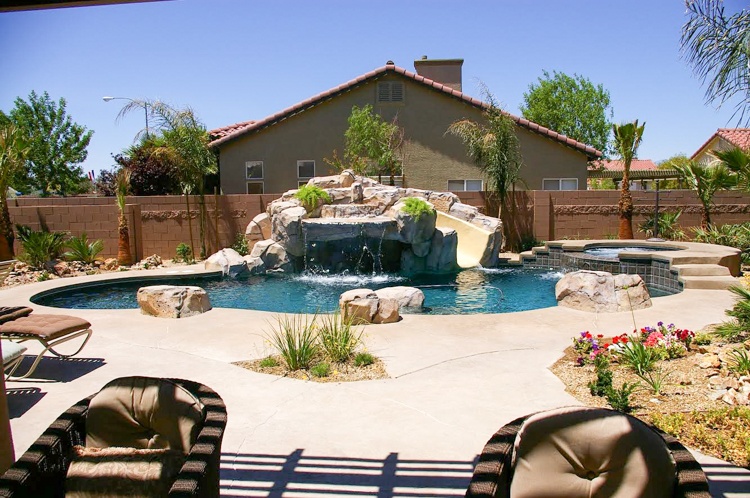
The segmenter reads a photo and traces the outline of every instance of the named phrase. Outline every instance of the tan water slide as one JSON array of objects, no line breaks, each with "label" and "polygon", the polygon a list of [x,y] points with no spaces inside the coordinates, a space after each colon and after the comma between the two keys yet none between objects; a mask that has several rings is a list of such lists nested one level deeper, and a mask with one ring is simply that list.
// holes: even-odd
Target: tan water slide
[{"label": "tan water slide", "polygon": [[448,228],[455,230],[458,236],[457,259],[458,265],[463,268],[469,268],[478,266],[488,246],[492,233],[472,224],[440,211],[437,214],[436,226]]}]

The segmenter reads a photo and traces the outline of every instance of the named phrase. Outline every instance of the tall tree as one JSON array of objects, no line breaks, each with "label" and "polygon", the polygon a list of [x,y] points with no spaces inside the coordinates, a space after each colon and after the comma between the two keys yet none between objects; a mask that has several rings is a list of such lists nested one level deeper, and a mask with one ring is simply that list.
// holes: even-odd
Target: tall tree
[{"label": "tall tree", "polygon": [[746,115],[750,108],[750,10],[744,9],[730,16],[725,15],[723,0],[684,0],[687,10],[688,20],[682,27],[681,45],[684,57],[693,68],[694,72],[706,87],[706,103],[715,103],[720,107],[735,96],[739,98],[733,117],[739,115],[738,123],[750,123],[750,114]]},{"label": "tall tree", "polygon": [[[134,110],[146,110],[154,119],[155,124],[154,128],[160,132],[163,139],[163,146],[156,149],[152,154],[160,155],[177,165],[179,181],[186,196],[195,191],[199,197],[199,220],[200,254],[202,258],[206,257],[206,235],[207,213],[205,202],[205,194],[206,176],[218,172],[216,154],[209,147],[209,136],[205,126],[196,116],[192,108],[177,109],[161,101],[135,100],[125,105],[117,116],[121,117]],[[188,220],[190,220],[190,211],[188,206]]]},{"label": "tall tree", "polygon": [[348,127],[345,133],[345,146],[344,157],[357,173],[366,173],[367,165],[372,168],[371,174],[390,177],[390,183],[394,185],[394,176],[400,173],[403,165],[404,131],[398,124],[397,118],[388,123],[379,115],[373,112],[373,107],[369,104],[361,108],[354,106],[348,119]]},{"label": "tall tree", "polygon": [[703,165],[691,160],[688,164],[675,166],[683,179],[691,189],[695,190],[698,198],[702,205],[702,220],[701,224],[703,228],[707,228],[711,224],[710,211],[714,194],[719,190],[728,189],[736,185],[736,178],[726,166],[719,162],[708,165]]},{"label": "tall tree", "polygon": [[7,194],[11,179],[24,167],[29,148],[21,131],[11,123],[0,124],[0,260],[6,261],[12,259],[14,255],[13,245],[14,241],[14,234],[7,204]]},{"label": "tall tree", "polygon": [[129,192],[131,172],[125,168],[121,168],[117,173],[115,177],[115,189],[116,203],[119,211],[118,222],[118,251],[117,256],[118,264],[123,265],[130,265],[133,261],[132,254],[130,249],[129,228],[125,211],[126,205],[126,197]]},{"label": "tall tree", "polygon": [[27,158],[27,168],[14,178],[17,188],[23,189],[34,188],[40,190],[44,196],[56,193],[63,195],[85,192],[87,188],[87,179],[80,165],[87,157],[87,149],[93,133],[75,122],[66,114],[66,101],[61,97],[57,103],[52,100],[46,91],[40,96],[33,90],[28,97],[28,102],[19,97],[15,101],[15,106],[7,117],[24,135],[29,145],[29,152]]},{"label": "tall tree", "polygon": [[610,94],[601,84],[595,85],[589,79],[577,74],[571,76],[555,70],[551,76],[547,71],[543,71],[543,77],[538,78],[538,82],[530,84],[528,91],[524,93],[524,101],[520,106],[523,117],[529,120],[591,146],[607,155],[609,147],[609,136],[612,124],[613,112],[610,103]]},{"label": "tall tree", "polygon": [[711,153],[717,160],[721,164],[727,167],[733,173],[737,175],[737,184],[740,189],[750,192],[750,151],[746,151],[739,148],[734,148],[724,151],[713,150]]},{"label": "tall tree", "polygon": [[631,123],[617,124],[612,127],[614,138],[614,149],[621,159],[623,163],[623,174],[620,199],[618,203],[619,219],[618,239],[634,239],[632,224],[633,205],[629,185],[629,181],[630,167],[633,159],[637,157],[637,151],[642,140],[645,126],[645,122],[639,126],[638,119]]},{"label": "tall tree", "polygon": [[181,190],[179,182],[179,170],[168,155],[153,153],[166,145],[164,137],[151,134],[143,137],[139,143],[132,145],[113,157],[115,161],[120,167],[128,168],[131,172],[130,187],[131,195],[141,196],[179,194]]},{"label": "tall tree", "polygon": [[457,137],[464,143],[468,155],[487,177],[490,189],[497,194],[500,204],[500,218],[506,216],[508,209],[508,194],[517,182],[521,181],[520,174],[522,160],[515,122],[500,108],[496,105],[494,97],[485,89],[485,98],[487,105],[483,113],[487,124],[478,123],[468,119],[464,119],[453,122],[448,128],[447,132]]}]

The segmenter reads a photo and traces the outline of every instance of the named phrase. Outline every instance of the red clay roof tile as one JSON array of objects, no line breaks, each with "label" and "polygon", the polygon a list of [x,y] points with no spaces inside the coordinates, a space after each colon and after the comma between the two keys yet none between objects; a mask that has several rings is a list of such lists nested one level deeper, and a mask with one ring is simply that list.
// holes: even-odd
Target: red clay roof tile
[{"label": "red clay roof tile", "polygon": [[[453,88],[391,64],[388,64],[380,68],[373,70],[343,84],[314,96],[258,121],[248,121],[216,129],[209,132],[215,138],[209,145],[217,146],[250,132],[265,128],[314,106],[344,91],[349,90],[366,81],[381,77],[389,72],[396,73],[449,95],[481,109],[487,109],[490,105],[475,98],[469,96]],[[592,147],[582,143],[525,119],[503,111],[507,115],[513,119],[519,126],[552,139],[581,152],[593,159],[601,157],[601,152]]]},{"label": "red clay roof tile", "polygon": [[693,159],[699,155],[717,136],[722,138],[731,144],[744,150],[750,149],[750,128],[729,128],[722,129],[720,128],[690,157]]},{"label": "red clay roof tile", "polygon": [[[600,160],[592,163],[593,168],[603,168],[604,170],[615,171],[622,171],[624,168],[624,163],[620,160]],[[633,159],[630,167],[631,171],[641,170],[648,171],[657,170],[658,166],[650,159]]]}]

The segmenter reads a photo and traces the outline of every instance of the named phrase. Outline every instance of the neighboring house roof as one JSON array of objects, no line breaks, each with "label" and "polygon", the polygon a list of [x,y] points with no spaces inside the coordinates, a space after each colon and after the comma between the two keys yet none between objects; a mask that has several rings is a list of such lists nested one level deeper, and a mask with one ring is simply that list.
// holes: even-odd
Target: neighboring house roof
[{"label": "neighboring house roof", "polygon": [[700,154],[716,139],[721,138],[734,146],[744,150],[750,149],[750,128],[731,128],[727,129],[718,129],[691,157],[691,159],[695,159]]},{"label": "neighboring house roof", "polygon": [[[315,106],[337,95],[350,90],[372,80],[380,78],[388,73],[398,74],[464,102],[481,109],[489,109],[489,104],[482,102],[448,86],[419,75],[392,64],[391,63],[362,75],[350,81],[291,106],[277,113],[257,121],[248,121],[210,131],[211,135],[218,137],[209,144],[217,146],[251,132],[263,129]],[[600,158],[602,153],[592,147],[525,119],[506,112],[519,126],[535,133],[542,135],[583,153],[592,159]],[[230,131],[223,131],[233,126],[237,128]]]},{"label": "neighboring house roof", "polygon": [[[602,160],[598,161],[594,161],[592,165],[594,169],[601,169],[609,171],[623,171],[624,167],[624,163],[620,160]],[[658,166],[650,159],[633,159],[630,166],[630,171],[648,171],[657,170]]]}]

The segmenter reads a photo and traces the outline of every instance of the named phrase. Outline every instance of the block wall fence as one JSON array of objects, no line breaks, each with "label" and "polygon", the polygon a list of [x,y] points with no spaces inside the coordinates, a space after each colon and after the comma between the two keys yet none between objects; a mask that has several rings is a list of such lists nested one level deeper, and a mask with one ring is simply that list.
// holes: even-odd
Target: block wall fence
[{"label": "block wall fence", "polygon": [[[543,241],[567,238],[590,239],[611,237],[617,234],[619,219],[617,211],[619,191],[596,190],[592,191],[520,191],[515,193],[516,201],[513,217],[506,213],[504,222],[514,224],[519,233]],[[28,225],[35,230],[65,231],[75,235],[86,232],[90,240],[101,239],[104,243],[103,257],[116,257],[118,236],[118,211],[113,197],[21,198],[7,200],[12,223]],[[155,253],[167,259],[174,257],[176,246],[182,242],[191,243],[185,196],[150,196],[146,197],[128,197],[126,211],[130,232],[132,252],[139,260]],[[237,195],[206,195],[208,217],[206,242],[208,254],[232,245],[237,234],[244,233],[249,222],[280,194]],[[711,220],[718,224],[750,222],[750,194],[728,191],[715,194]],[[685,229],[700,225],[701,206],[692,190],[669,190],[659,192],[660,212],[683,210],[679,223]],[[656,193],[652,191],[633,191],[634,228],[654,213]],[[458,192],[462,202],[478,207],[488,215],[497,215],[498,209],[490,194],[482,192]],[[198,196],[190,196],[190,217],[193,227],[193,243],[198,253]],[[644,234],[636,232],[636,238],[645,238]],[[16,241],[16,254],[21,249]]]}]

